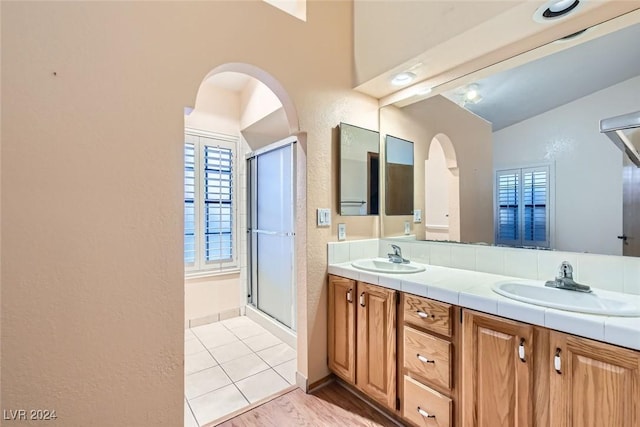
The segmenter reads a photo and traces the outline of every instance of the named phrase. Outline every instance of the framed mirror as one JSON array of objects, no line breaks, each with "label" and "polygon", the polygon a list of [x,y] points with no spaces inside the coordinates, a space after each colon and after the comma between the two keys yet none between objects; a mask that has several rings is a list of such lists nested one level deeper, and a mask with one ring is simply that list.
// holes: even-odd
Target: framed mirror
[{"label": "framed mirror", "polygon": [[385,215],[411,215],[413,212],[414,198],[414,146],[413,142],[389,135],[385,135],[385,193],[386,197],[385,206]]},{"label": "framed mirror", "polygon": [[[640,174],[624,152],[599,130],[600,120],[640,110],[640,23],[636,14],[605,22],[574,37],[556,41],[495,67],[492,75],[481,69],[475,78],[437,88],[430,94],[383,107],[380,112],[380,132],[401,135],[414,141],[416,154],[414,207],[425,212],[423,223],[414,225],[416,236],[421,239],[497,244],[603,254],[640,256],[640,232],[636,218],[640,217]],[[449,192],[453,182],[458,186],[443,199],[449,206],[430,209],[438,201],[428,194],[430,172],[427,165],[436,151],[454,178],[437,184]],[[382,236],[392,236],[402,233],[386,224]],[[450,219],[429,218],[430,211]],[[441,143],[439,150],[431,150],[435,142]],[[632,141],[640,148],[640,137]],[[437,231],[447,230],[439,239]]]},{"label": "framed mirror", "polygon": [[380,166],[379,151],[380,141],[379,132],[340,122],[340,138],[339,142],[340,154],[339,213],[344,216],[379,215],[379,203],[380,193],[379,189],[380,177]]}]

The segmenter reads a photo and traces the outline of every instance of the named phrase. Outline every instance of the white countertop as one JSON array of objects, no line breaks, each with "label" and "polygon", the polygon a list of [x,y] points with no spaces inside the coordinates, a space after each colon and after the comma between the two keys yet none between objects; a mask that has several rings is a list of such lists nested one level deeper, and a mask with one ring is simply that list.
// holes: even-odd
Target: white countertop
[{"label": "white countertop", "polygon": [[[422,264],[426,268],[424,272],[405,274],[386,274],[363,271],[352,266],[350,262],[328,265],[328,273],[365,282],[408,293],[515,320],[629,348],[640,350],[640,317],[620,317],[585,314],[555,309],[524,303],[498,295],[490,289],[495,283],[507,280],[542,284],[542,281],[530,280],[507,276]],[[609,291],[593,289],[600,294],[619,294]]]}]

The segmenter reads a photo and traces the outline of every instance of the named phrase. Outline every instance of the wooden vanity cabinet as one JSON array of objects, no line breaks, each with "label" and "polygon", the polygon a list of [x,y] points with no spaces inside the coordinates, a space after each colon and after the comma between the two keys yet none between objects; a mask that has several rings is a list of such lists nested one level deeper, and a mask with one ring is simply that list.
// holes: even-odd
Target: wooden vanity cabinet
[{"label": "wooden vanity cabinet", "polygon": [[534,359],[532,350],[534,331],[533,326],[485,314],[464,310],[463,315],[462,372],[462,427],[526,427],[533,426],[533,366]]},{"label": "wooden vanity cabinet", "polygon": [[420,427],[640,427],[640,352],[527,324],[352,280],[329,275],[328,364],[332,372],[393,412],[401,415],[405,423]]},{"label": "wooden vanity cabinet", "polygon": [[328,364],[330,370],[347,382],[354,385],[368,396],[395,411],[396,407],[396,391],[397,387],[396,362],[396,291],[365,283],[330,275],[329,280]]},{"label": "wooden vanity cabinet", "polygon": [[330,370],[347,382],[354,384],[356,379],[355,362],[356,353],[355,316],[355,305],[353,301],[357,292],[355,280],[330,275],[329,279],[328,316],[328,366]]},{"label": "wooden vanity cabinet", "polygon": [[401,307],[399,327],[399,348],[398,369],[402,376],[400,389],[401,415],[410,424],[422,427],[452,427],[458,425],[458,388],[456,382],[459,350],[459,308],[452,305],[409,294],[403,292],[400,303]]},{"label": "wooden vanity cabinet", "polygon": [[550,427],[640,427],[640,352],[558,332],[550,331],[550,350],[549,359],[554,361],[550,376]]}]

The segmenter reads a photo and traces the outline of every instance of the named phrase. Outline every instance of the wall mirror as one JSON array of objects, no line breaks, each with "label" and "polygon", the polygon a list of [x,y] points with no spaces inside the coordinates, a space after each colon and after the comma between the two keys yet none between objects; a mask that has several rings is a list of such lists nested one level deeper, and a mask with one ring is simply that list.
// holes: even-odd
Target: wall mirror
[{"label": "wall mirror", "polygon": [[[414,207],[425,212],[421,224],[414,224],[414,232],[419,239],[477,242],[604,254],[640,256],[640,174],[625,154],[599,130],[599,120],[640,110],[640,14],[634,12],[593,27],[572,39],[560,40],[544,46],[511,61],[516,66],[501,66],[496,74],[478,72],[475,80],[434,89],[430,95],[411,98],[380,109],[380,132],[411,140],[415,142]],[[383,217],[381,235],[388,237],[405,234],[400,223]],[[437,187],[445,196],[434,194],[432,187]]]},{"label": "wall mirror", "polygon": [[340,203],[339,207],[341,215],[378,215],[380,193],[379,189],[380,175],[380,168],[379,151],[380,141],[379,132],[340,122],[340,184],[339,197]]},{"label": "wall mirror", "polygon": [[385,140],[385,208],[385,215],[411,215],[413,211],[414,195],[414,144],[410,141],[389,135],[386,135]]}]

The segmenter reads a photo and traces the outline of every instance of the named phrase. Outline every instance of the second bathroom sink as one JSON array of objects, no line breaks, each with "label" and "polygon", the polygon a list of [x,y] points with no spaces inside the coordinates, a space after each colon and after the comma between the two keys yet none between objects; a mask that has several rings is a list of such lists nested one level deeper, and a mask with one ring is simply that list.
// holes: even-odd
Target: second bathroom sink
[{"label": "second bathroom sink", "polygon": [[633,317],[640,316],[640,299],[621,293],[619,297],[613,292],[605,292],[601,296],[597,291],[586,293],[560,289],[538,285],[513,282],[501,282],[493,285],[493,291],[508,298],[527,303],[563,310],[592,314]]},{"label": "second bathroom sink", "polygon": [[352,262],[352,266],[361,270],[391,274],[400,274],[415,273],[425,271],[425,267],[414,263],[395,263],[383,258],[373,258],[371,259],[363,259]]}]

